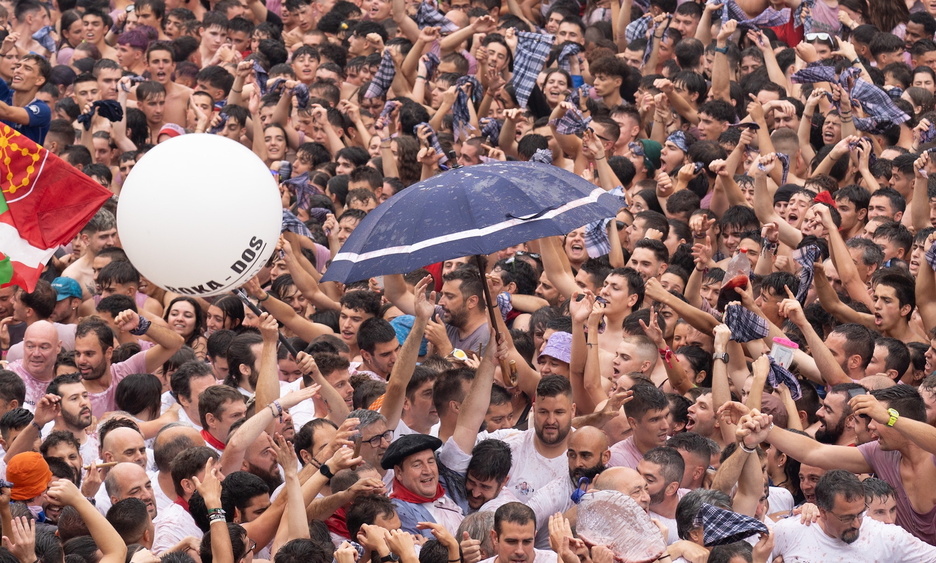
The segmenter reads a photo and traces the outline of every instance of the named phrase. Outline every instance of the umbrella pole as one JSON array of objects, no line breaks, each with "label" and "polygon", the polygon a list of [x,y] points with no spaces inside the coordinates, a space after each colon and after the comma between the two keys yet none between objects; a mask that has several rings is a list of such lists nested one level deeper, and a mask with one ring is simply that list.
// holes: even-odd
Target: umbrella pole
[{"label": "umbrella pole", "polygon": [[[480,273],[482,286],[483,295],[486,301],[487,307],[489,314],[489,321],[495,333],[495,342],[488,344],[497,346],[497,342],[501,336],[498,323],[495,315],[499,314],[496,302],[491,296],[486,277],[486,267],[484,258],[480,255],[475,255],[475,259]],[[514,376],[511,371],[510,365],[507,359],[501,359],[499,363],[501,368],[503,378],[505,382],[511,383]]]}]

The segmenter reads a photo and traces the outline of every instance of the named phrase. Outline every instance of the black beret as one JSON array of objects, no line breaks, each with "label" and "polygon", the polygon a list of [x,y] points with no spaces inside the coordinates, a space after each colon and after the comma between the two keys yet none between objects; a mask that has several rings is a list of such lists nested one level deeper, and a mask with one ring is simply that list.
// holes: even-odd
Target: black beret
[{"label": "black beret", "polygon": [[441,447],[444,443],[439,439],[430,435],[420,434],[408,434],[400,437],[392,443],[385,453],[381,461],[381,465],[383,469],[387,470],[391,469],[395,466],[401,464],[404,459],[413,454],[427,450],[435,451]]}]

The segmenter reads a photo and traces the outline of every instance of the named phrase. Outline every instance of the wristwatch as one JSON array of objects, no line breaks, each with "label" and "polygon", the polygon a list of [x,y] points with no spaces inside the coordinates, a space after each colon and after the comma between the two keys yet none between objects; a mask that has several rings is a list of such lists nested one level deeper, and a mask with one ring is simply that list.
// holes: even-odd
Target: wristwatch
[{"label": "wristwatch", "polygon": [[329,480],[333,478],[334,476],[333,472],[328,468],[327,464],[323,463],[320,468],[319,470],[321,474],[325,476]]},{"label": "wristwatch", "polygon": [[900,416],[897,410],[892,408],[888,408],[887,411],[890,417],[886,424],[889,427],[893,427],[896,422]]},{"label": "wristwatch", "polygon": [[713,354],[713,360],[720,360],[727,364],[728,362],[729,364],[729,355],[727,352],[719,354],[717,353]]},{"label": "wristwatch", "polygon": [[381,557],[379,561],[382,563],[388,563],[395,562],[393,563],[400,561],[400,558],[396,555],[392,553],[388,554],[388,555]]}]

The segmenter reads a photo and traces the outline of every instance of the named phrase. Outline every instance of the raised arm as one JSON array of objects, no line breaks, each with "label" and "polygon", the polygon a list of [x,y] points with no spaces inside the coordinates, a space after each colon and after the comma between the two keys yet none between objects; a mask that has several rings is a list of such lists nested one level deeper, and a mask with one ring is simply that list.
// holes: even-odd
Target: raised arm
[{"label": "raised arm", "polygon": [[843,469],[855,473],[869,473],[874,470],[865,460],[858,448],[820,444],[811,437],[798,434],[774,427],[771,417],[753,409],[751,413],[742,417],[738,425],[737,436],[741,446],[752,449],[762,442],[767,441],[788,455],[805,464],[828,469]]},{"label": "raised arm", "polygon": [[262,289],[258,281],[254,278],[245,284],[243,288],[249,296],[257,299],[258,303],[283,325],[304,340],[308,341],[325,334],[333,334],[332,329],[325,325],[313,322],[298,315],[292,307],[276,298]]},{"label": "raised arm", "polygon": [[125,563],[127,548],[121,537],[102,514],[92,505],[90,501],[84,498],[74,483],[66,479],[59,479],[52,482],[46,492],[48,498],[60,506],[71,506],[76,510],[102,555],[99,559],[99,563]]},{"label": "raised arm", "polygon": [[[488,345],[481,360],[469,390],[459,410],[456,426],[453,432],[452,437],[458,447],[465,453],[470,454],[474,446],[478,432],[482,425],[490,404],[491,391],[494,383],[495,365],[495,348],[503,347],[506,353],[506,346],[501,343],[494,345]],[[492,329],[491,344],[495,343],[495,337]]]},{"label": "raised arm", "polygon": [[417,361],[420,344],[426,329],[427,324],[434,310],[435,291],[427,299],[426,290],[433,281],[431,276],[427,276],[418,282],[415,288],[415,296],[414,307],[415,319],[412,328],[401,349],[397,360],[392,369],[380,413],[387,419],[387,428],[392,429],[396,428],[401,418],[405,397],[406,388],[413,374]]},{"label": "raised arm", "polygon": [[[144,334],[157,344],[145,352],[146,371],[152,373],[156,371],[178,351],[184,345],[184,338],[166,326],[150,323]],[[141,325],[141,315],[131,310],[125,310],[118,314],[113,321],[121,330],[127,332],[139,329]]]}]

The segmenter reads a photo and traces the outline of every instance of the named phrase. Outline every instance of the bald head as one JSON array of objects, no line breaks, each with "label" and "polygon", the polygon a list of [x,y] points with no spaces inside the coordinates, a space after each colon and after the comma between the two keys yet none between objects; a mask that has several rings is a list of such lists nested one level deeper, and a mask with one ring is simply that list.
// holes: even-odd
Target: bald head
[{"label": "bald head", "polygon": [[157,435],[153,444],[154,461],[159,472],[168,474],[172,461],[179,453],[192,447],[205,446],[205,441],[199,432],[193,427],[180,423],[174,423],[163,428]]},{"label": "bald head", "polygon": [[587,447],[591,449],[597,449],[601,451],[608,449],[609,445],[607,435],[601,430],[593,426],[584,426],[574,432],[571,436],[569,444],[577,449],[580,447]]},{"label": "bald head", "polygon": [[144,468],[134,463],[122,462],[111,468],[104,482],[106,492],[110,498],[112,505],[127,498],[138,498],[146,504],[148,512],[152,518],[156,518],[156,509],[154,493],[151,482]]},{"label": "bald head", "polygon": [[607,469],[598,476],[594,483],[594,488],[598,490],[612,490],[620,492],[629,496],[635,500],[644,510],[649,510],[650,502],[650,497],[647,482],[641,474],[633,469],[625,467],[615,467]]},{"label": "bald head", "polygon": [[61,349],[61,343],[55,326],[47,321],[36,321],[26,329],[23,342],[23,366],[33,377],[42,381],[51,381],[54,377],[54,367],[57,356]]},{"label": "bald head", "polygon": [[142,435],[134,429],[126,427],[118,427],[107,433],[101,446],[102,459],[107,462],[127,462],[136,464],[145,469],[147,462],[146,446]]}]

